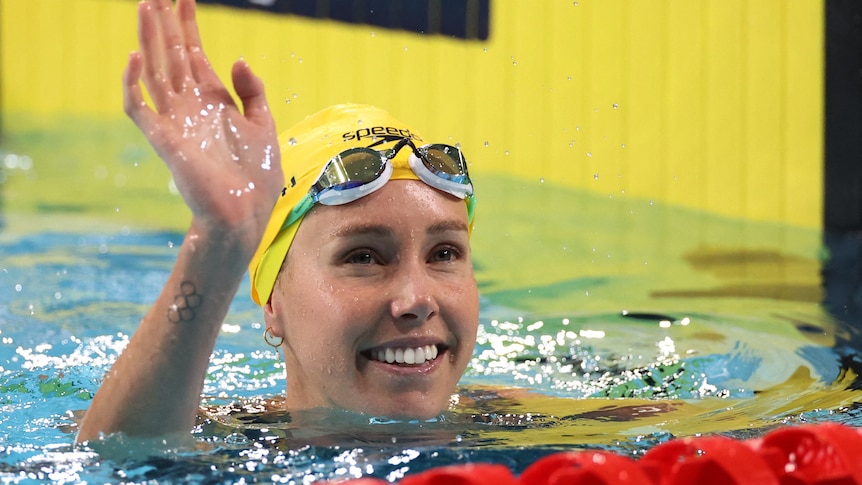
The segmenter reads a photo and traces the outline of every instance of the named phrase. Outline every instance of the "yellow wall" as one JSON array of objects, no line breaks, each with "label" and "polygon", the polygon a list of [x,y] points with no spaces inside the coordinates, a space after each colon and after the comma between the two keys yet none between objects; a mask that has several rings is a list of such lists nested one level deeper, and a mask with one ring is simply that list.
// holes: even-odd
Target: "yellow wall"
[{"label": "yellow wall", "polygon": [[[822,206],[823,0],[628,0],[531,1],[493,0],[489,42],[467,42],[330,22],[202,6],[199,15],[205,46],[219,72],[227,74],[233,59],[243,56],[266,81],[277,122],[283,127],[320,108],[343,100],[380,104],[439,140],[461,141],[476,173],[501,171],[618,196],[631,196],[683,205],[726,215],[820,227]],[[128,52],[135,49],[135,0],[1,0],[0,5],[0,98],[6,127],[15,123],[14,114],[121,116],[120,74]]]}]

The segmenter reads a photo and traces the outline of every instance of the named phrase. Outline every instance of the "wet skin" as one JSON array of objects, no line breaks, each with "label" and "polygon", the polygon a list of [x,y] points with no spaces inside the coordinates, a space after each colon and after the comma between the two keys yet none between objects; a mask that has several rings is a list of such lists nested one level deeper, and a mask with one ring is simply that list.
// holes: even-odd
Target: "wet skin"
[{"label": "wet skin", "polygon": [[303,220],[265,311],[266,324],[272,327],[276,336],[283,337],[288,380],[287,409],[331,407],[396,418],[428,419],[445,410],[457,383],[472,356],[478,324],[478,293],[471,261],[465,202],[417,181],[394,180],[372,194],[344,206],[316,206]]}]

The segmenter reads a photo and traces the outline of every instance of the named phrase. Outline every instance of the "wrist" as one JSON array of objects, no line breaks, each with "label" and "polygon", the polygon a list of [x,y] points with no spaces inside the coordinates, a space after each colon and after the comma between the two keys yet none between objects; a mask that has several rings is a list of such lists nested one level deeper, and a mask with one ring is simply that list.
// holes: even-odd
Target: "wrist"
[{"label": "wrist", "polygon": [[253,222],[248,222],[227,226],[210,224],[194,217],[185,238],[184,245],[191,251],[207,259],[210,264],[215,264],[231,266],[236,265],[240,271],[244,272],[259,244],[262,234]]}]

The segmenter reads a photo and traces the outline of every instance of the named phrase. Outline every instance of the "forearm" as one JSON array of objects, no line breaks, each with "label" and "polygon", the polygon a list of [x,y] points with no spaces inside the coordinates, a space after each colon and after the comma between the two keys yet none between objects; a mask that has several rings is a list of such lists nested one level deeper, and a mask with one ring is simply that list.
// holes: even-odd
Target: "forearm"
[{"label": "forearm", "polygon": [[182,246],[175,266],[162,292],[138,328],[127,347],[107,374],[82,423],[78,441],[91,440],[103,434],[119,432],[132,436],[157,436],[189,430],[193,426],[210,357],[223,320],[244,274],[249,255],[248,245],[229,237],[216,236],[195,230],[193,225]]}]

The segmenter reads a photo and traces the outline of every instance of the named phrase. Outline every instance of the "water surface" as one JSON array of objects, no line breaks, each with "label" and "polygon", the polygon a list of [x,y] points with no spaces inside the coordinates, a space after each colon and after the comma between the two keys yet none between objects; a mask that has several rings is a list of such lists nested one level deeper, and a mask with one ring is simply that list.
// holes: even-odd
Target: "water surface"
[{"label": "water surface", "polygon": [[[368,475],[393,479],[434,466],[475,461],[504,463],[518,472],[543,455],[563,449],[602,448],[634,457],[673,437],[718,433],[746,439],[790,423],[830,421],[862,425],[858,410],[856,330],[846,325],[833,285],[828,307],[821,272],[826,255],[820,231],[772,223],[732,220],[617,194],[597,194],[534,180],[518,180],[492,172],[476,174],[479,203],[473,243],[476,271],[482,295],[477,349],[450,410],[429,422],[394,422],[366,416],[320,410],[286,416],[265,405],[284,391],[283,366],[262,338],[262,312],[250,301],[246,280],[222,328],[204,389],[206,409],[192,435],[192,445],[149,454],[146,443],[111,442],[108,447],[73,447],[75,422],[170,272],[188,218],[164,173],[126,128],[101,128],[58,140],[51,147],[22,135],[6,141],[0,160],[12,154],[31,157],[31,165],[4,165],[0,273],[0,478],[6,482],[151,480],[308,482],[313,479]],[[92,149],[98,131],[101,154]]]}]

